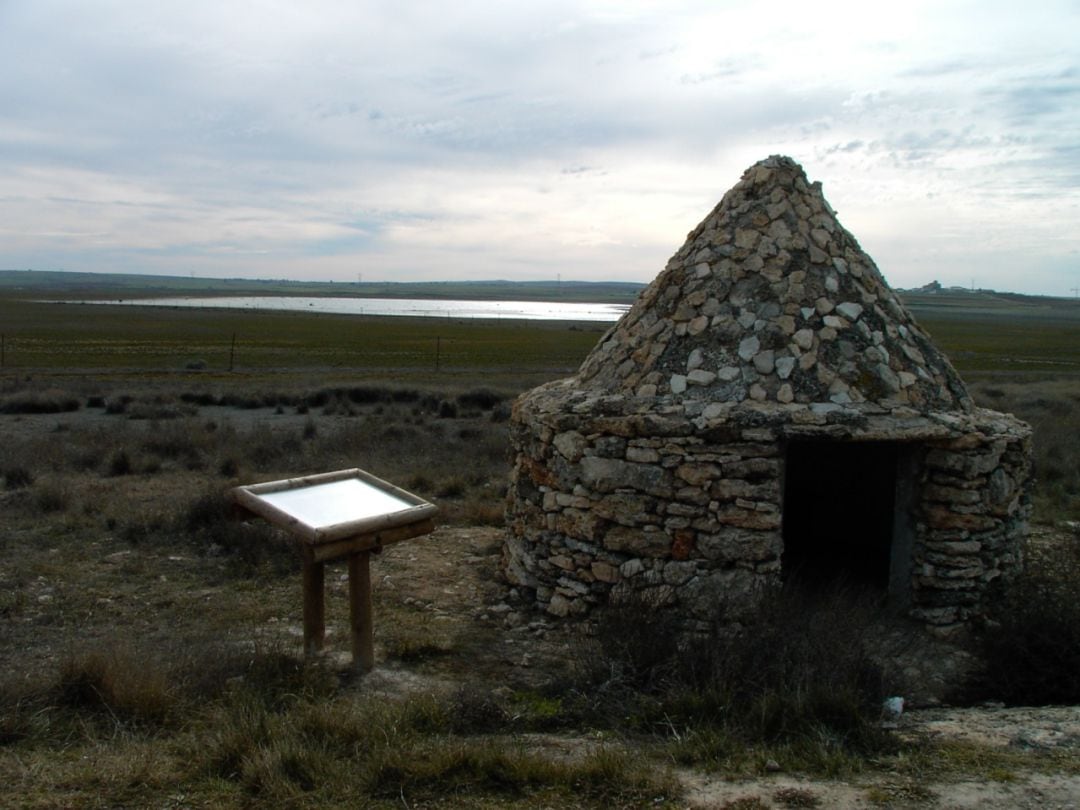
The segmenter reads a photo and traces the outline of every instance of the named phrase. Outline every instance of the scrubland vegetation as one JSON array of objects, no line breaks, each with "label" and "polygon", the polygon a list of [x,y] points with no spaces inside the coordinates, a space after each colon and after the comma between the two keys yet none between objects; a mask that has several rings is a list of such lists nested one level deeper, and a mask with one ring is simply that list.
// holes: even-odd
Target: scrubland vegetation
[{"label": "scrubland vegetation", "polygon": [[[496,580],[507,459],[506,425],[513,396],[525,387],[571,372],[600,335],[593,326],[402,322],[329,316],[234,314],[227,323],[191,310],[70,318],[68,308],[0,302],[8,336],[0,383],[0,666],[0,805],[35,807],[354,807],[681,807],[678,768],[691,768],[735,776],[775,771],[847,778],[877,772],[922,781],[961,775],[1008,780],[1024,769],[1080,772],[1077,752],[999,751],[906,737],[882,728],[881,701],[903,687],[903,674],[868,654],[878,612],[865,595],[780,592],[737,631],[717,629],[698,643],[677,648],[670,628],[643,604],[625,604],[586,629],[551,625],[514,600]],[[1034,425],[1037,467],[1036,520],[1061,541],[1030,550],[1025,577],[977,642],[986,665],[957,687],[956,701],[1077,703],[1080,638],[1080,539],[1063,521],[1080,521],[1080,359],[1061,348],[1059,336],[1010,338],[1034,359],[1020,372],[1002,359],[1010,343],[988,338],[971,349],[971,330],[943,323],[942,339],[981,405],[1014,413]],[[440,533],[390,549],[374,566],[379,673],[358,681],[335,655],[305,662],[300,650],[298,563],[288,540],[263,523],[236,521],[221,496],[231,484],[360,466],[438,503]],[[340,581],[329,575],[329,625],[341,624]],[[813,793],[794,791],[772,797],[782,806],[814,806]],[[231,334],[242,335],[229,373]]]}]

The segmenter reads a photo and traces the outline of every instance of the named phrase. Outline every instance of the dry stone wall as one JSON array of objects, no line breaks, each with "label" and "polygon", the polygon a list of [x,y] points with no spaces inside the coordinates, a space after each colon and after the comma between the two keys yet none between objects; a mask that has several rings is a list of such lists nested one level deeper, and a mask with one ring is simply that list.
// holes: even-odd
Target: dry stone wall
[{"label": "dry stone wall", "polygon": [[510,434],[516,457],[508,498],[508,536],[503,550],[505,575],[555,616],[578,616],[611,600],[633,595],[682,614],[690,628],[713,619],[718,602],[751,604],[755,593],[782,574],[785,453],[790,441],[892,442],[909,458],[910,580],[902,600],[916,618],[938,628],[956,627],[982,614],[995,584],[1017,569],[1029,512],[1030,428],[1009,416],[974,408],[958,375],[907,311],[796,163],[776,156],[753,166],[697,229],[622,320],[606,334],[575,376],[528,391],[514,405]]},{"label": "dry stone wall", "polygon": [[530,589],[547,612],[560,616],[585,614],[593,607],[631,594],[684,615],[691,629],[712,620],[719,601],[751,604],[755,593],[781,574],[784,447],[789,440],[893,441],[915,453],[911,590],[908,599],[912,615],[932,626],[949,628],[984,614],[996,580],[1017,570],[1029,515],[1030,437],[1027,427],[1010,417],[981,410],[956,418],[893,417],[872,419],[852,408],[818,410],[797,404],[784,409],[744,408],[706,417],[696,408],[676,407],[656,413],[647,399],[621,396],[592,397],[563,381],[518,404],[513,423],[518,458],[510,486],[509,533],[504,549],[505,572],[512,583]]}]

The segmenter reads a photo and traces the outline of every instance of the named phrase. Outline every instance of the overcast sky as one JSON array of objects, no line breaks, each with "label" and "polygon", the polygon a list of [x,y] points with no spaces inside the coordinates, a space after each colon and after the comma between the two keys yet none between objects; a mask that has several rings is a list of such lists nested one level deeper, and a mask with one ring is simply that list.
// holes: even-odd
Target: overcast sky
[{"label": "overcast sky", "polygon": [[978,2],[635,2],[628,0],[381,2],[181,0],[0,0],[0,267],[346,281],[483,279],[650,280],[747,166],[770,154],[788,154],[800,162],[894,287],[930,282],[1072,296],[1080,283],[1080,1]]}]

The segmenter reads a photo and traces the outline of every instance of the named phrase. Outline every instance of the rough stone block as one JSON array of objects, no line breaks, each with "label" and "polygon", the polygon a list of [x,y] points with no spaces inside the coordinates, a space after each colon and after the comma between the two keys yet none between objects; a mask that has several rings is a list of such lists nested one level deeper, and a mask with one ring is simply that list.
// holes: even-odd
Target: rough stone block
[{"label": "rough stone block", "polygon": [[659,530],[646,530],[652,527],[638,528],[615,526],[608,531],[603,540],[603,547],[609,550],[641,557],[665,557],[670,555],[672,540],[667,533]]},{"label": "rough stone block", "polygon": [[611,492],[623,488],[633,489],[656,495],[670,495],[671,487],[669,475],[664,470],[651,465],[639,464],[612,459],[593,457],[584,457],[581,461],[581,469],[582,479],[586,485],[600,492]]}]

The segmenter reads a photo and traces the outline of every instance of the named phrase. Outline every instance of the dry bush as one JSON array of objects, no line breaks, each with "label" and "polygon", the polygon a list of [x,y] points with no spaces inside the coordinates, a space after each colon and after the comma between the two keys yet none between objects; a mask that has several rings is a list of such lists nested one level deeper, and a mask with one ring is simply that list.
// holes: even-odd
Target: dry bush
[{"label": "dry bush", "polygon": [[78,397],[65,391],[54,389],[49,389],[41,391],[24,391],[0,397],[0,414],[48,414],[77,411],[80,407],[80,401]]},{"label": "dry bush", "polygon": [[337,678],[318,664],[304,661],[276,646],[225,643],[218,640],[194,639],[161,646],[109,643],[63,656],[53,677],[32,682],[10,680],[0,683],[0,745],[28,740],[69,742],[79,738],[112,737],[118,729],[154,734],[188,725],[211,705],[236,705],[251,708],[255,716],[278,712],[299,698],[324,699],[334,694],[339,686]]},{"label": "dry bush", "polygon": [[72,506],[73,497],[70,485],[64,480],[49,480],[35,486],[33,493],[33,504],[41,514],[53,514],[65,512]]},{"label": "dry bush", "polygon": [[33,475],[23,466],[13,466],[4,470],[0,476],[4,482],[4,488],[7,490],[14,490],[28,487],[33,483],[34,479]]},{"label": "dry bush", "polygon": [[106,712],[116,722],[128,721],[148,725],[163,725],[175,708],[177,702],[169,674],[152,656],[138,655],[127,649],[115,648],[106,652],[96,651],[70,657],[62,662],[55,689],[55,700],[62,706],[73,709],[83,709]]},{"label": "dry bush", "polygon": [[456,399],[458,405],[465,409],[474,409],[484,411],[490,411],[507,398],[503,395],[495,392],[487,388],[481,388],[468,391],[458,395]]},{"label": "dry bush", "polygon": [[114,477],[128,475],[133,472],[133,466],[129,455],[125,449],[121,448],[114,451],[110,457],[107,466],[107,475]]},{"label": "dry bush", "polygon": [[222,492],[214,488],[192,498],[179,512],[174,531],[204,553],[229,553],[242,572],[251,573],[266,567],[279,574],[299,571],[300,561],[293,541],[263,520],[242,520]]},{"label": "dry bush", "polygon": [[955,698],[964,702],[995,700],[1011,705],[1072,705],[1080,703],[1080,595],[1080,547],[1073,542],[1029,555],[1026,568],[995,607],[992,619],[979,637],[978,650],[982,665]]},{"label": "dry bush", "polygon": [[625,717],[634,725],[660,732],[678,727],[681,739],[709,741],[696,752],[692,743],[680,752],[680,758],[696,762],[733,745],[799,745],[820,749],[812,756],[825,757],[830,751],[860,755],[887,749],[890,740],[880,731],[880,710],[886,691],[886,675],[868,654],[875,610],[870,598],[840,589],[810,592],[793,585],[771,588],[758,596],[753,611],[737,605],[738,623],[731,620],[732,611],[722,606],[707,637],[680,635],[674,621],[649,603],[632,599],[600,613],[595,631],[600,656],[590,661],[594,686],[590,693],[600,699],[591,711]]}]

